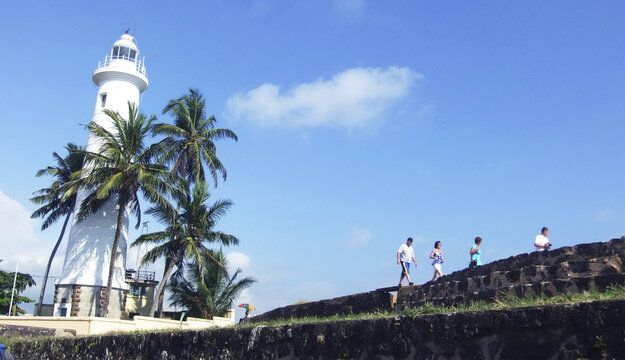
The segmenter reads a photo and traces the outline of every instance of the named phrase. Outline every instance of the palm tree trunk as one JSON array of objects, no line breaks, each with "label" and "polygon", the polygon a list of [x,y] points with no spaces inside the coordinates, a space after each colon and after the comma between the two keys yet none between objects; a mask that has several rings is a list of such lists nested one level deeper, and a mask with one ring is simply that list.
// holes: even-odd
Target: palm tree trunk
[{"label": "palm tree trunk", "polygon": [[177,264],[180,258],[180,254],[175,260],[177,261],[172,261],[170,265],[166,267],[163,277],[162,281],[160,283],[156,293],[149,313],[149,317],[153,317],[156,311],[157,306],[160,298],[163,293],[163,291],[165,287],[166,282],[173,269],[174,265]]},{"label": "palm tree trunk", "polygon": [[46,269],[44,275],[42,285],[40,292],[39,301],[39,305],[38,310],[36,315],[41,317],[41,312],[43,301],[46,286],[50,268],[54,257],[63,238],[69,220],[71,216],[71,211],[66,217],[63,225],[62,230],[54,247],[48,261]]},{"label": "palm tree trunk", "polygon": [[[171,265],[173,270],[173,263],[170,255],[167,255],[165,264],[165,268],[163,274],[162,280],[161,280],[163,287],[165,287],[168,280],[169,274],[166,273]],[[159,296],[155,298],[155,301],[157,301],[157,312],[155,313],[155,317],[162,318],[163,305],[164,295],[164,290]]]},{"label": "palm tree trunk", "polygon": [[119,208],[115,236],[111,252],[111,258],[109,268],[109,272],[107,282],[107,286],[105,294],[105,300],[100,310],[100,317],[106,317],[108,313],[108,310],[111,294],[113,278],[115,266],[116,255],[119,242],[123,228],[123,216],[126,206],[126,202],[120,200],[118,203]]}]

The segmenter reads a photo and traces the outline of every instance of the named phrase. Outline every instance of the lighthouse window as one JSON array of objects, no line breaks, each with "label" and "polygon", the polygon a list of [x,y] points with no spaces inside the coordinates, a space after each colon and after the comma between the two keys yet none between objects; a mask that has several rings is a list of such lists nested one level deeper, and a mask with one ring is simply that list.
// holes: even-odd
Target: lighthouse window
[{"label": "lighthouse window", "polygon": [[129,55],[129,48],[123,47],[121,47],[119,56],[122,58],[128,59]]},{"label": "lighthouse window", "polygon": [[101,107],[105,107],[106,103],[107,95],[108,94],[104,93],[100,95],[101,101]]},{"label": "lighthouse window", "polygon": [[133,60],[136,56],[136,50],[132,50],[126,47],[121,47],[117,46],[113,48],[112,53],[112,59],[128,59]]},{"label": "lighthouse window", "polygon": [[131,296],[137,296],[135,297],[146,296],[147,294],[147,288],[144,286],[139,285],[135,284],[132,284],[131,287]]}]

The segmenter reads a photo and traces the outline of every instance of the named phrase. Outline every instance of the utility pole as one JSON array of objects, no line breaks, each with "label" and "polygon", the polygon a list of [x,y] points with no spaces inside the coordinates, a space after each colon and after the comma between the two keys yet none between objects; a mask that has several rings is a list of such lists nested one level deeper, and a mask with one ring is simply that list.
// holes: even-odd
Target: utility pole
[{"label": "utility pole", "polygon": [[16,268],[14,276],[14,280],[11,295],[11,297],[9,309],[8,316],[11,316],[11,312],[13,304],[14,295],[15,291],[16,281],[18,270],[19,262],[16,263]]}]

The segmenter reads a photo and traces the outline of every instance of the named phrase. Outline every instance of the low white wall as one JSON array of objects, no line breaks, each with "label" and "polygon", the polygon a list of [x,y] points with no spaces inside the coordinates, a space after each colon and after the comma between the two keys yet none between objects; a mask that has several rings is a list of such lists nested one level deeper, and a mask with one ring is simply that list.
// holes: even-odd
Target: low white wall
[{"label": "low white wall", "polygon": [[0,317],[0,324],[26,326],[56,329],[66,329],[75,330],[77,335],[91,335],[108,333],[113,332],[130,332],[138,330],[186,329],[198,329],[214,327],[224,327],[234,325],[234,310],[230,310],[227,317],[215,317],[211,320],[206,319],[188,318],[182,322],[174,320],[153,318],[140,316],[135,316],[133,320],[119,320],[95,317],[43,317],[21,316],[4,316]]}]

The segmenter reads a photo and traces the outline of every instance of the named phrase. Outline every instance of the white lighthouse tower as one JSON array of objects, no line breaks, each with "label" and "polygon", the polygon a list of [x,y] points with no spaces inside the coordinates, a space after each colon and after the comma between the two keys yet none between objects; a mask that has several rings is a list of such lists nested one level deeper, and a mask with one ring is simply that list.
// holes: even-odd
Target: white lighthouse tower
[{"label": "white lighthouse tower", "polygon": [[[61,277],[57,280],[54,301],[54,316],[97,316],[103,303],[103,293],[106,288],[112,246],[115,234],[117,208],[115,199],[111,199],[98,212],[79,222],[74,218],[70,234]],[[127,33],[114,43],[109,54],[99,62],[92,78],[98,89],[92,121],[112,132],[112,121],[102,110],[107,109],[118,112],[124,117],[128,117],[128,101],[139,107],[140,95],[149,87],[143,58],[139,58],[139,51],[132,36]],[[124,315],[127,290],[127,286],[124,280],[126,260],[128,220],[128,211],[126,211],[123,230],[117,254],[109,309],[107,318],[119,318]],[[91,135],[86,146],[87,151],[99,152],[99,144]],[[76,212],[88,192],[78,193]]]}]

